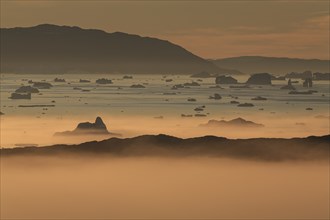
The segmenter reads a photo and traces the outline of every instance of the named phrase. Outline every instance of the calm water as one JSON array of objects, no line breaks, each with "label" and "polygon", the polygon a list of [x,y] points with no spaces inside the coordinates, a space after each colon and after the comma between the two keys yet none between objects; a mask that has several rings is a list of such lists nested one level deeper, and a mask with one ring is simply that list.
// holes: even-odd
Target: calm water
[{"label": "calm water", "polygon": [[[210,134],[235,138],[260,137],[287,137],[329,134],[329,128],[328,117],[329,115],[329,81],[315,81],[313,89],[319,92],[311,95],[289,95],[287,90],[279,90],[287,81],[274,81],[274,86],[253,86],[249,89],[230,89],[228,85],[223,85],[223,89],[209,87],[215,86],[213,78],[205,79],[201,82],[187,76],[169,76],[165,79],[173,79],[173,82],[165,82],[161,75],[142,75],[136,76],[132,79],[122,79],[123,75],[93,74],[38,75],[1,74],[1,112],[5,113],[1,118],[1,146],[7,147],[25,143],[34,144],[75,143],[95,139],[103,139],[107,137],[86,137],[75,139],[53,139],[54,132],[74,129],[79,122],[86,121],[94,121],[96,116],[102,116],[110,131],[121,133],[123,137],[127,137],[149,133],[150,134],[164,133],[182,137],[198,136]],[[211,119],[223,119],[228,120],[239,117],[266,125],[264,129],[253,129],[242,131],[223,129],[209,129],[197,127],[200,123],[205,123]],[[35,81],[45,80],[54,86],[50,89],[39,90],[42,94],[32,94],[32,100],[14,100],[8,99],[11,93],[22,85],[28,85],[27,79]],[[205,104],[205,109],[202,113],[208,115],[205,117],[182,118],[180,114],[195,114],[194,108]],[[173,85],[193,81],[197,81],[201,86],[175,90],[170,89]],[[229,102],[234,100],[243,103],[248,102],[256,105],[251,108],[241,108]],[[96,84],[94,80],[105,77],[113,80],[113,84],[103,85]],[[56,106],[45,108],[41,107],[27,108],[17,107],[21,105],[35,105],[33,104],[44,105],[54,104]],[[213,100],[208,97],[216,92],[222,96],[222,100]],[[263,101],[251,101],[254,96],[263,96],[269,100]],[[134,89],[129,87],[133,84],[142,84],[147,88],[141,89]],[[66,82],[53,82],[55,77],[64,78]],[[299,90],[304,90],[301,80],[295,87]],[[76,87],[90,90],[90,93],[72,89]],[[79,79],[89,79],[92,83],[79,83]],[[241,82],[246,82],[247,76],[242,76],[237,78]],[[188,102],[187,98],[195,98],[197,102]],[[165,95],[162,93],[173,93],[177,95]],[[163,119],[156,119],[157,116],[163,116]],[[234,99],[230,96],[237,96],[239,99]],[[307,112],[306,108],[314,108]],[[325,117],[315,118],[320,115]]]}]

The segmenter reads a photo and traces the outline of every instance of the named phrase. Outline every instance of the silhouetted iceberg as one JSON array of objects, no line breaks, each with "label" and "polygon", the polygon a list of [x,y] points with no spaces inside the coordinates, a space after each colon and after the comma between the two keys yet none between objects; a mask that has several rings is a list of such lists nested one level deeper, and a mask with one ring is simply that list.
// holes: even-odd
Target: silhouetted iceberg
[{"label": "silhouetted iceberg", "polygon": [[313,83],[312,78],[306,78],[303,83],[303,87],[309,88],[313,87]]},{"label": "silhouetted iceberg", "polygon": [[201,127],[239,127],[251,127],[255,128],[264,127],[264,125],[262,124],[260,124],[250,121],[244,119],[239,117],[231,120],[225,121],[227,120],[210,120],[205,124],[200,124]]},{"label": "silhouetted iceberg", "polygon": [[200,86],[200,84],[196,82],[193,82],[189,83],[185,83],[182,85],[187,86],[189,87],[190,86]]},{"label": "silhouetted iceberg", "polygon": [[12,93],[10,97],[8,98],[13,99],[29,99],[30,101],[31,97],[31,93],[22,94],[20,93]]},{"label": "silhouetted iceberg", "polygon": [[65,79],[57,78],[56,79],[55,77],[54,82],[66,82]]},{"label": "silhouetted iceberg", "polygon": [[29,86],[23,86],[19,88],[14,92],[19,93],[39,93],[39,90],[36,88]]},{"label": "silhouetted iceberg", "polygon": [[53,86],[49,83],[45,82],[34,82],[33,85],[33,87],[40,89],[49,89]]},{"label": "silhouetted iceberg", "polygon": [[181,117],[193,117],[193,115],[191,114],[181,114]]},{"label": "silhouetted iceberg", "polygon": [[290,78],[288,81],[288,84],[286,85],[281,87],[280,89],[285,90],[296,90],[296,88],[291,84],[293,83]]},{"label": "silhouetted iceberg", "polygon": [[174,90],[181,88],[184,88],[184,85],[180,84],[175,84],[177,85],[173,85],[172,88]]},{"label": "silhouetted iceberg", "polygon": [[133,79],[133,76],[130,76],[127,75],[123,76],[123,79]]},{"label": "silhouetted iceberg", "polygon": [[263,101],[268,99],[260,96],[258,96],[253,98],[250,100]]},{"label": "silhouetted iceberg", "polygon": [[220,95],[217,93],[216,92],[213,96],[209,96],[209,99],[213,99],[218,100],[222,99],[221,95]]},{"label": "silhouetted iceberg", "polygon": [[257,74],[253,74],[247,81],[246,84],[259,85],[271,85],[271,78],[272,78],[270,74],[268,73],[255,73]]},{"label": "silhouetted iceberg", "polygon": [[253,107],[255,106],[251,103],[241,103],[243,104],[239,104],[236,106],[241,107]]},{"label": "silhouetted iceberg", "polygon": [[129,87],[131,88],[146,88],[146,87],[140,84],[134,84]]},{"label": "silhouetted iceberg", "polygon": [[100,117],[97,117],[94,123],[87,122],[79,123],[75,130],[71,131],[59,132],[55,133],[55,136],[64,135],[64,136],[67,135],[113,135],[117,136],[120,134],[111,133],[108,131],[106,126],[103,121]]},{"label": "silhouetted iceberg", "polygon": [[198,107],[197,107],[193,110],[196,111],[204,111],[205,106],[200,106]]},{"label": "silhouetted iceberg", "polygon": [[79,82],[82,83],[90,83],[91,81],[90,80],[80,79]]},{"label": "silhouetted iceberg", "polygon": [[37,105],[18,105],[18,107],[26,108],[35,107],[55,107],[55,105],[40,104],[35,104]]},{"label": "silhouetted iceberg", "polygon": [[102,79],[97,79],[96,82],[98,84],[112,84],[112,80],[110,79],[100,78]]},{"label": "silhouetted iceberg", "polygon": [[216,81],[215,79],[216,84],[237,84],[238,81],[234,78],[230,76],[225,76],[224,75],[216,77]]}]

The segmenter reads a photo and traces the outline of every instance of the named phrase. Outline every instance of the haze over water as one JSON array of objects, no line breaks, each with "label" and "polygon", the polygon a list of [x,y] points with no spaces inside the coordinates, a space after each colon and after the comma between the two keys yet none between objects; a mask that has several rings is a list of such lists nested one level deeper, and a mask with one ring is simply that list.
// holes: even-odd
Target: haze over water
[{"label": "haze over water", "polygon": [[2,207],[1,217],[5,219],[40,219],[57,218],[61,219],[80,218],[87,219],[108,218],[125,219],[130,218],[195,219],[199,218],[222,219],[232,218],[273,219],[327,219],[329,215],[329,167],[327,162],[320,163],[306,162],[302,163],[290,162],[276,163],[243,161],[226,159],[196,158],[167,159],[163,158],[100,158],[84,157],[72,159],[51,157],[52,158],[18,158],[4,159],[2,163],[1,194]]},{"label": "haze over water", "polygon": [[[273,81],[274,86],[252,86],[248,89],[234,89],[222,84],[223,89],[210,87],[215,86],[214,78],[202,79],[201,86],[175,90],[170,89],[174,85],[198,80],[184,75],[170,75],[165,79],[172,79],[172,82],[166,82],[162,75],[141,75],[135,76],[131,79],[123,79],[123,74],[91,74],[39,75],[26,75],[2,74],[1,99],[1,111],[5,113],[1,118],[1,143],[2,147],[10,147],[16,144],[28,144],[47,145],[61,143],[79,143],[90,140],[102,140],[109,136],[68,138],[53,138],[54,133],[73,129],[81,122],[94,121],[97,116],[101,116],[110,131],[121,134],[123,138],[146,134],[157,134],[161,133],[181,137],[189,137],[211,135],[233,138],[272,137],[303,137],[313,135],[324,135],[329,133],[329,125],[327,117],[329,117],[329,83],[325,81],[315,81],[313,89],[318,90],[318,93],[310,95],[289,95],[287,91],[279,89],[288,81]],[[31,100],[14,100],[8,99],[11,93],[21,85],[28,85],[27,81],[22,81],[22,78],[37,81],[47,80],[55,87],[39,90],[42,95],[33,94]],[[198,126],[212,119],[221,120],[230,120],[240,117],[266,126],[262,128],[250,128],[239,130],[232,128],[207,128]],[[205,109],[202,113],[207,117],[182,118],[181,114],[195,114],[194,108],[205,105]],[[113,79],[113,84],[105,85],[96,85],[95,80],[104,77]],[[234,104],[230,104],[231,101],[252,103],[256,106],[250,108],[238,107]],[[217,92],[222,96],[222,100],[213,100],[208,98]],[[21,105],[54,105],[54,107],[18,107]],[[258,95],[268,98],[264,101],[256,101],[250,100]],[[129,88],[133,84],[144,84],[145,88],[139,89]],[[65,78],[67,82],[52,82],[56,77]],[[245,82],[249,76],[235,76],[241,82]],[[90,90],[88,93],[72,89],[75,87]],[[92,83],[79,83],[79,79],[89,79]],[[297,89],[303,90],[301,81],[296,85]],[[197,102],[188,102],[187,98],[195,98]],[[163,119],[154,118],[163,115]],[[312,111],[305,110],[312,107]]]},{"label": "haze over water", "polygon": [[[72,156],[68,155],[56,156],[1,157],[1,219],[46,219],[50,218],[67,219],[113,218],[186,219],[206,218],[215,219],[242,218],[263,219],[325,219],[329,217],[329,164],[327,160],[297,161],[287,161],[277,162],[202,156],[184,157],[116,157],[97,155]],[[83,121],[93,121],[96,116],[101,116],[111,132],[122,134],[122,138],[146,134],[157,134],[162,133],[184,138],[211,135],[233,138],[284,137],[286,138],[328,134],[328,110],[329,86],[328,82],[315,82],[314,87],[320,93],[303,96],[292,96],[278,89],[287,81],[274,82],[275,86],[252,86],[248,93],[243,89],[231,89],[223,84],[224,89],[208,88],[214,85],[214,79],[203,79],[200,87],[177,90],[171,90],[172,85],[186,82],[197,81],[187,76],[167,76],[174,81],[166,84],[160,75],[152,76],[148,75],[136,76],[132,79],[123,80],[121,75],[112,74],[113,84],[102,86],[96,85],[93,81],[105,75],[60,75],[66,79],[67,83],[56,83],[52,80],[59,75],[25,75],[24,78],[36,81],[46,80],[54,85],[51,89],[41,90],[42,95],[33,94],[32,100],[11,100],[7,97],[19,84],[26,84],[20,75],[2,74],[1,100],[2,110],[6,114],[1,117],[1,144],[3,148],[12,147],[16,144],[32,144],[45,145],[65,143],[80,143],[86,141],[107,139],[111,136],[52,137],[55,132],[74,129],[77,124]],[[197,126],[211,119],[231,119],[241,117],[266,125],[262,128],[207,128]],[[238,96],[238,101],[252,102],[251,98],[261,95],[269,99],[265,101],[254,101],[256,106],[252,108],[241,108],[228,103],[234,99],[228,95]],[[206,105],[207,117],[182,118],[180,114],[194,114],[194,108],[201,105]],[[17,107],[26,104],[55,104],[45,110],[41,107]],[[220,100],[210,100],[208,97],[216,92],[224,97]],[[144,89],[133,89],[128,86],[146,83]],[[89,84],[78,83],[80,78],[92,80]],[[85,93],[72,88],[79,87],[92,90]],[[196,98],[197,102],[187,102],[188,97]],[[247,77],[236,77],[244,83]],[[163,95],[167,92],[175,92],[177,95]],[[306,111],[306,107],[312,107],[314,111]],[[162,115],[163,119],[154,118]]]}]

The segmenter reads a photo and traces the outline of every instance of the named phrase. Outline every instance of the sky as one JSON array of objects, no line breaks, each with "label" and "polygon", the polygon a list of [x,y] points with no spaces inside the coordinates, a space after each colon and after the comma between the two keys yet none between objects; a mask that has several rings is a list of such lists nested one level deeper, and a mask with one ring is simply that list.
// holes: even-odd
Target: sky
[{"label": "sky", "polygon": [[329,59],[330,0],[316,0],[308,1],[302,0],[262,1],[258,0],[250,1],[246,0],[238,1],[138,1],[58,0],[51,1],[43,0],[36,1],[28,0],[0,0],[1,7],[0,22],[1,27],[25,27],[48,23],[62,25],[77,26],[85,28],[101,29],[111,33],[117,31],[159,38],[171,41],[204,58],[219,58],[255,55],[281,57]]}]

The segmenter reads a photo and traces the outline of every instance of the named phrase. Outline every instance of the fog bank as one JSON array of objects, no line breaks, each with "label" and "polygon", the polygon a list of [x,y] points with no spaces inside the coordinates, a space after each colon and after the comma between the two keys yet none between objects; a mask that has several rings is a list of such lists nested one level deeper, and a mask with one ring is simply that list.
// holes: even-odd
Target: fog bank
[{"label": "fog bank", "polygon": [[184,218],[189,219],[204,218],[223,218],[300,219],[312,219],[329,218],[329,168],[328,163],[294,163],[290,162],[272,163],[252,162],[222,159],[198,158],[173,159],[156,157],[150,158],[94,158],[82,157],[74,159],[61,159],[54,157],[36,157],[27,159],[22,157],[1,158],[1,219],[42,219],[57,218],[61,219],[76,218],[88,219],[107,218]]}]

